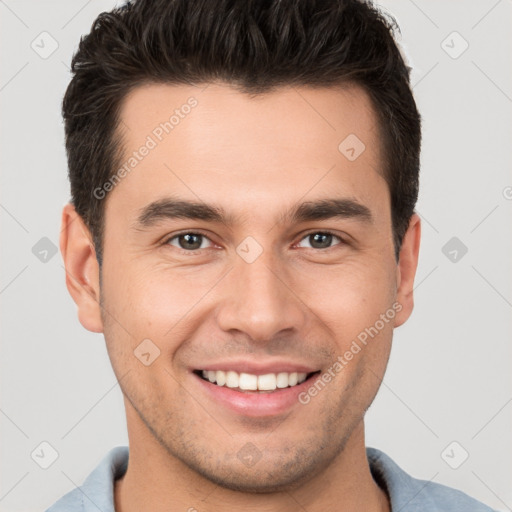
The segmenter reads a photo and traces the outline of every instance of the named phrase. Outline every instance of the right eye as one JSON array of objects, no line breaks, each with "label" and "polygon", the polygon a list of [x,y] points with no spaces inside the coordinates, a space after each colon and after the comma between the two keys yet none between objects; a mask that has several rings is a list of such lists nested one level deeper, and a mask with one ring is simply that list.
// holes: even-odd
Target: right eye
[{"label": "right eye", "polygon": [[202,249],[208,248],[208,246],[204,246],[204,242],[208,241],[211,245],[212,243],[207,236],[201,233],[195,232],[184,232],[179,234],[174,235],[166,240],[162,245],[170,245],[179,249],[191,252],[198,252]]}]

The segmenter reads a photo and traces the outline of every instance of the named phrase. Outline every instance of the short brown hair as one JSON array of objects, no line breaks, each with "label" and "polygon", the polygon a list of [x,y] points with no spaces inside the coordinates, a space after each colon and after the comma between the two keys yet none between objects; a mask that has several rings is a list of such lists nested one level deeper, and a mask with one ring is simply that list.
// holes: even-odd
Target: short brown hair
[{"label": "short brown hair", "polygon": [[369,94],[378,115],[384,158],[382,171],[390,190],[394,243],[397,256],[418,196],[421,123],[409,82],[410,68],[406,65],[394,39],[396,22],[365,0],[134,0],[97,17],[89,34],[82,37],[71,66],[73,77],[66,91],[62,106],[71,189],[72,203],[91,231],[98,261],[101,268],[104,218],[104,201],[94,196],[93,191],[109,180],[121,164],[122,148],[116,131],[122,101],[130,90],[145,83],[194,84],[223,80],[245,93],[262,94],[283,85],[335,86],[344,83],[358,84]]}]

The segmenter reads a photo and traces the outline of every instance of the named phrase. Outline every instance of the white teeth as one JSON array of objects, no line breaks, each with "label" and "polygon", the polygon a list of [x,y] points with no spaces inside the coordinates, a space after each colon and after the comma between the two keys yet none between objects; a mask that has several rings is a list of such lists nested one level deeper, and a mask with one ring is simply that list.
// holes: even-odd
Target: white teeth
[{"label": "white teeth", "polygon": [[276,384],[277,378],[275,374],[264,374],[266,375],[262,375],[258,376],[258,380],[257,385],[259,390],[275,390],[276,388]]},{"label": "white teeth", "polygon": [[239,385],[239,374],[236,372],[232,371],[228,371],[225,375],[226,375],[226,386],[232,388],[237,388]]},{"label": "white teeth", "polygon": [[239,383],[238,387],[243,390],[254,390],[258,389],[258,377],[255,375],[245,373],[241,373],[239,379]]},{"label": "white teeth", "polygon": [[277,375],[276,382],[277,388],[284,388],[288,387],[288,373],[278,373]]},{"label": "white teeth", "polygon": [[216,371],[216,381],[217,385],[222,386],[226,384],[226,373],[223,371]]},{"label": "white teeth", "polygon": [[259,376],[247,373],[238,373],[234,371],[226,371],[202,370],[202,377],[220,386],[226,386],[230,388],[238,388],[245,391],[274,391],[276,388],[281,389],[294,386],[305,381],[307,377],[307,373],[303,373],[293,372],[289,373],[285,372],[264,374]]}]

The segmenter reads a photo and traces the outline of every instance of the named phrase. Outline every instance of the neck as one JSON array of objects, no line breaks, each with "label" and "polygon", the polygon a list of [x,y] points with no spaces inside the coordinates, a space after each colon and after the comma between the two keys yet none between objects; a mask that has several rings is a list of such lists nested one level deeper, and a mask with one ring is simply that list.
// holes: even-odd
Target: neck
[{"label": "neck", "polygon": [[133,427],[129,430],[130,448],[129,463],[125,475],[114,483],[115,512],[160,512],[172,510],[181,510],[193,512],[224,512],[228,510],[240,510],[266,512],[295,512],[299,509],[311,512],[339,511],[348,512],[364,510],[370,512],[390,512],[388,496],[373,480],[367,460],[364,439],[364,426],[362,422],[355,428],[340,454],[321,472],[316,474],[296,488],[270,493],[245,493],[221,487],[198,474],[166,451],[142,423],[127,422]]}]

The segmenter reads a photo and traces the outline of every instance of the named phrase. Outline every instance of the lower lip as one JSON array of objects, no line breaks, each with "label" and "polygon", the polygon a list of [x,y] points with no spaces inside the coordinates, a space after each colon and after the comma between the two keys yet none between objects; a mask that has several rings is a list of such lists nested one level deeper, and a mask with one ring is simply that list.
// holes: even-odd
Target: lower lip
[{"label": "lower lip", "polygon": [[256,392],[239,392],[225,386],[219,386],[203,379],[196,374],[192,374],[202,388],[211,398],[225,407],[241,415],[252,417],[274,416],[288,412],[295,405],[300,404],[298,398],[299,394],[307,389],[314,380],[315,376],[295,386],[279,389],[275,391],[262,393]]}]

